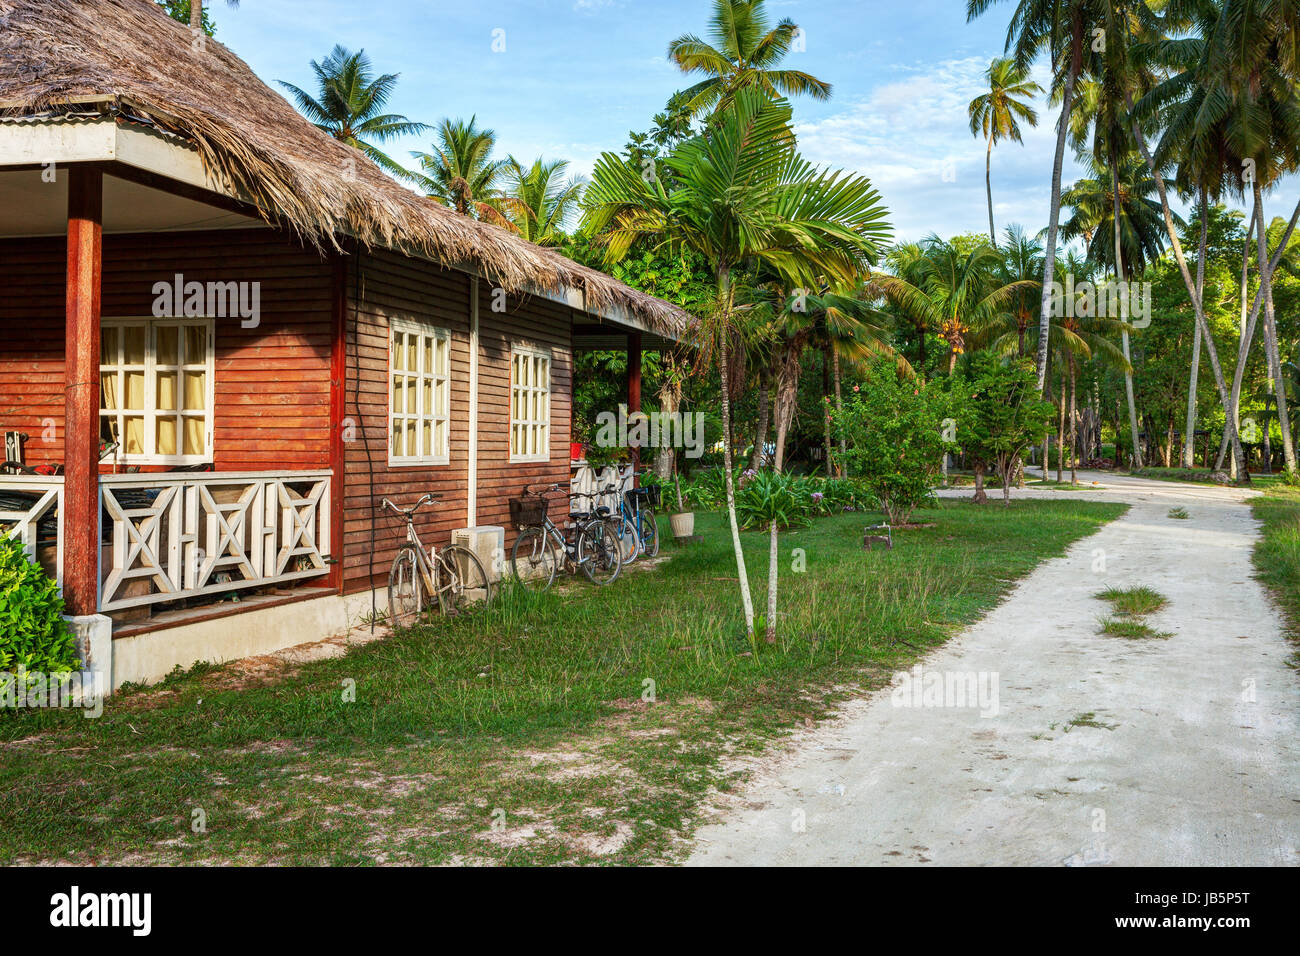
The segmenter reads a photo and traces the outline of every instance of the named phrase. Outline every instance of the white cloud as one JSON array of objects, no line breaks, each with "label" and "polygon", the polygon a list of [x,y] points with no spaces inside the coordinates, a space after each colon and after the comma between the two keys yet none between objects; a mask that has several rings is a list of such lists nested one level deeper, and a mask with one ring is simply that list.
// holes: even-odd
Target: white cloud
[{"label": "white cloud", "polygon": [[[988,230],[984,176],[985,142],[969,133],[967,105],[981,91],[988,58],[968,57],[919,66],[894,66],[899,79],[879,85],[838,113],[797,127],[801,149],[810,160],[821,164],[855,170],[870,177],[889,208],[897,239],[918,239],[934,231],[943,236]],[[1034,233],[1047,222],[1057,112],[1038,102],[1039,127],[1023,129],[1025,146],[1004,142],[995,146],[992,163],[995,220],[999,234],[1009,223],[1018,222]],[[1067,184],[1081,174],[1067,149],[1063,182]]]}]

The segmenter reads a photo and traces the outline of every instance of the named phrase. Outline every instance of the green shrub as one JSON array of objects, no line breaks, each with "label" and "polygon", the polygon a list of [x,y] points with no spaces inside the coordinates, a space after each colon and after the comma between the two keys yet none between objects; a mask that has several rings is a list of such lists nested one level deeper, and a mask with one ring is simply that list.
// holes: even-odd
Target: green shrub
[{"label": "green shrub", "polygon": [[941,385],[913,379],[900,380],[892,365],[877,365],[869,376],[833,415],[836,425],[849,442],[843,461],[850,475],[860,476],[893,525],[905,524],[915,508],[930,499],[944,452],[955,447],[944,439],[944,420],[948,417],[951,401]]},{"label": "green shrub", "polygon": [[40,567],[30,560],[19,541],[0,537],[0,671],[16,672],[20,668],[49,674],[70,671],[77,667],[78,656],[75,638],[63,617],[64,603],[57,586]]},{"label": "green shrub", "polygon": [[764,469],[747,477],[736,496],[737,519],[743,529],[767,528],[774,519],[779,529],[807,525],[812,508],[810,491],[806,480]]}]

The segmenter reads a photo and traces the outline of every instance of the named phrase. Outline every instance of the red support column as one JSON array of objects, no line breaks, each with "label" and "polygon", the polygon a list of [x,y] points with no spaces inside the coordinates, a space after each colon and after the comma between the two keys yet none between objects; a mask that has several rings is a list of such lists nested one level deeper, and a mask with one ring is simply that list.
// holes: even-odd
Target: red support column
[{"label": "red support column", "polygon": [[69,614],[76,616],[97,614],[100,548],[98,477],[99,449],[99,367],[101,347],[102,208],[103,180],[100,170],[71,165],[68,170],[67,263],[66,280],[65,363],[64,497],[63,501],[64,599]]},{"label": "red support column", "polygon": [[[627,356],[628,370],[627,401],[629,418],[635,413],[641,412],[642,403],[642,334],[638,332],[628,333],[628,352]],[[634,448],[632,454],[632,463],[634,472],[640,468],[641,452],[640,448]]]},{"label": "red support column", "polygon": [[346,419],[346,368],[347,256],[339,251],[332,256],[333,283],[333,331],[331,347],[331,376],[330,405],[331,423],[330,456],[332,475],[330,505],[330,550],[334,563],[330,566],[329,586],[342,593],[344,585],[344,558],[345,554],[344,523],[346,441],[349,424]]}]

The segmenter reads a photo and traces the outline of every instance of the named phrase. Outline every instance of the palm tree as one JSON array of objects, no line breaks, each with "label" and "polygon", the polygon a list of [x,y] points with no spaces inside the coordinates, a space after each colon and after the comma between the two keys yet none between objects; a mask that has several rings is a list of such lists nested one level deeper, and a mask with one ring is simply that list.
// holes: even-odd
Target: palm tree
[{"label": "palm tree", "polygon": [[425,124],[413,122],[403,115],[382,113],[383,107],[395,88],[398,74],[375,75],[371,61],[362,49],[354,53],[337,44],[323,62],[312,61],[311,66],[318,80],[319,93],[314,97],[291,83],[279,81],[293,96],[300,111],[320,129],[334,138],[359,150],[382,168],[401,179],[410,180],[414,175],[367,141],[385,142],[399,136],[423,132],[428,128]]},{"label": "palm tree", "polygon": [[1006,139],[1019,143],[1023,143],[1019,121],[1023,121],[1032,127],[1037,125],[1037,114],[1028,100],[1043,92],[1041,86],[1030,79],[1027,70],[1020,69],[1012,58],[995,58],[984,74],[989,88],[970,102],[968,112],[972,135],[983,135],[986,139],[986,188],[988,204],[990,243],[996,247],[997,241],[994,223],[991,183],[991,150],[998,141]]},{"label": "palm tree", "polygon": [[923,327],[936,329],[949,345],[948,373],[952,374],[958,356],[966,351],[965,335],[971,332],[982,335],[987,327],[993,325],[1018,293],[1037,284],[1031,280],[1000,281],[997,272],[1000,261],[997,250],[983,244],[964,256],[953,244],[932,235],[923,244],[924,254],[915,265],[912,279],[878,272],[872,276],[872,284],[903,312]]},{"label": "palm tree", "polygon": [[503,172],[505,183],[501,205],[505,223],[522,237],[538,245],[556,245],[564,239],[564,229],[580,206],[586,182],[582,177],[564,179],[569,163],[563,160],[547,162],[539,158],[526,168],[511,156],[506,162]]},{"label": "palm tree", "polygon": [[[203,0],[189,0],[190,4],[190,25],[192,29],[201,30],[203,25]],[[238,7],[240,0],[226,0],[227,4],[232,7]]]},{"label": "palm tree", "polygon": [[1036,327],[1033,308],[1040,293],[1044,266],[1042,243],[1027,235],[1021,226],[1014,224],[1004,229],[1004,245],[999,247],[1000,261],[997,271],[1001,284],[1018,283],[1017,290],[1007,310],[997,313],[979,332],[971,337],[970,344],[977,349],[987,349],[1000,356],[1022,358],[1026,356],[1026,347],[1031,338],[1031,326]]},{"label": "palm tree", "polygon": [[[1040,332],[1036,365],[1039,389],[1045,386],[1049,327],[1051,316],[1051,292],[1054,276],[1064,154],[1076,83],[1083,70],[1088,28],[1094,27],[1090,17],[1096,0],[1018,0],[1007,35],[1006,50],[1014,50],[1014,60],[1019,69],[1027,71],[1040,52],[1047,50],[1054,70],[1054,88],[1060,90],[1061,112],[1053,164],[1050,207],[1045,249],[1045,272],[1040,303]],[[973,20],[988,10],[998,0],[968,0],[967,19]]]},{"label": "palm tree", "polygon": [[[888,237],[887,214],[875,190],[863,176],[814,169],[796,153],[790,126],[791,110],[787,100],[772,100],[764,90],[744,89],[736,93],[732,108],[720,115],[710,134],[684,141],[665,161],[677,186],[670,192],[657,177],[643,177],[640,166],[609,152],[599,158],[586,197],[586,227],[604,243],[608,262],[620,260],[635,241],[645,237],[695,250],[708,260],[716,278],[716,305],[697,331],[698,344],[707,355],[716,349],[721,380],[721,406],[726,497],[747,633],[754,636],[753,608],[736,515],[731,432],[730,346],[737,330],[733,274],[747,259],[760,259],[792,287],[817,288],[822,283],[850,283]],[[775,639],[775,615],[768,614],[768,639]]]},{"label": "palm tree", "polygon": [[419,161],[422,172],[415,175],[415,180],[426,194],[453,208],[462,215],[480,217],[484,205],[494,208],[499,206],[499,181],[507,160],[493,160],[491,155],[496,143],[496,133],[489,129],[481,129],[476,126],[476,117],[472,116],[468,123],[458,120],[444,119],[436,129],[437,142],[434,146],[434,153],[412,151],[411,155]]},{"label": "palm tree", "polygon": [[675,99],[687,118],[693,117],[714,108],[726,107],[741,89],[760,89],[772,98],[807,94],[820,101],[830,98],[831,85],[803,72],[776,68],[799,39],[799,27],[787,17],[772,29],[762,0],[713,0],[709,43],[693,34],[685,34],[670,43],[667,55],[684,73],[703,73],[708,78],[678,94]]}]

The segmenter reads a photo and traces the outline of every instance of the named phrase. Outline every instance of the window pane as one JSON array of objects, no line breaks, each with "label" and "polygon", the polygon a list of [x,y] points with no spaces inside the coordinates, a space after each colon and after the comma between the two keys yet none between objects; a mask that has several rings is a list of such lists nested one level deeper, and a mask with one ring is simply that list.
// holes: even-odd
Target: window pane
[{"label": "window pane", "polygon": [[391,450],[393,457],[404,457],[404,451],[402,441],[403,434],[402,427],[402,421],[399,419],[392,422],[392,432],[390,440]]},{"label": "window pane", "polygon": [[422,422],[422,437],[421,454],[425,456],[434,455],[438,453],[433,440],[433,423],[427,419]]},{"label": "window pane", "polygon": [[185,326],[185,349],[184,362],[188,364],[206,364],[207,358],[207,326]]},{"label": "window pane", "polygon": [[120,408],[120,397],[118,393],[118,377],[116,372],[109,371],[101,373],[100,380],[101,384],[100,401],[100,407],[104,410],[114,410]]},{"label": "window pane", "polygon": [[204,418],[193,416],[187,416],[184,420],[184,455],[203,455],[206,451],[206,424]]},{"label": "window pane", "polygon": [[128,365],[145,365],[145,328],[141,326],[127,326],[122,329],[124,341],[124,363]]},{"label": "window pane", "polygon": [[437,368],[434,355],[435,341],[434,337],[426,337],[424,340],[424,371],[427,373],[433,373]]},{"label": "window pane", "polygon": [[173,455],[177,454],[176,440],[177,436],[177,424],[175,418],[159,416],[156,420],[156,453],[160,455]]},{"label": "window pane", "polygon": [[395,413],[401,413],[406,411],[404,404],[404,398],[403,379],[400,375],[393,379],[392,388],[392,411]]},{"label": "window pane", "polygon": [[177,410],[177,378],[175,374],[160,374],[157,379],[156,396],[156,408],[165,411]]},{"label": "window pane", "polygon": [[116,365],[118,361],[118,353],[119,331],[116,327],[106,327],[101,330],[101,365]]},{"label": "window pane", "polygon": [[[156,363],[162,365],[176,365],[180,363],[178,329],[173,326],[157,326],[155,330],[157,355],[156,356]],[[201,358],[194,358],[190,361],[201,361]],[[202,356],[202,351],[197,354]]]},{"label": "window pane", "polygon": [[190,411],[206,410],[207,406],[206,385],[206,372],[186,372],[184,376],[185,388],[183,409]]},{"label": "window pane", "polygon": [[145,406],[145,394],[146,383],[144,371],[126,372],[125,379],[125,409],[143,410]]},{"label": "window pane", "polygon": [[122,441],[122,450],[127,454],[141,454],[145,453],[144,438],[144,418],[129,416],[124,419],[124,435]]},{"label": "window pane", "polygon": [[435,386],[432,379],[424,379],[422,388],[423,398],[422,413],[426,415],[436,414],[437,408],[435,403],[434,390]]}]

